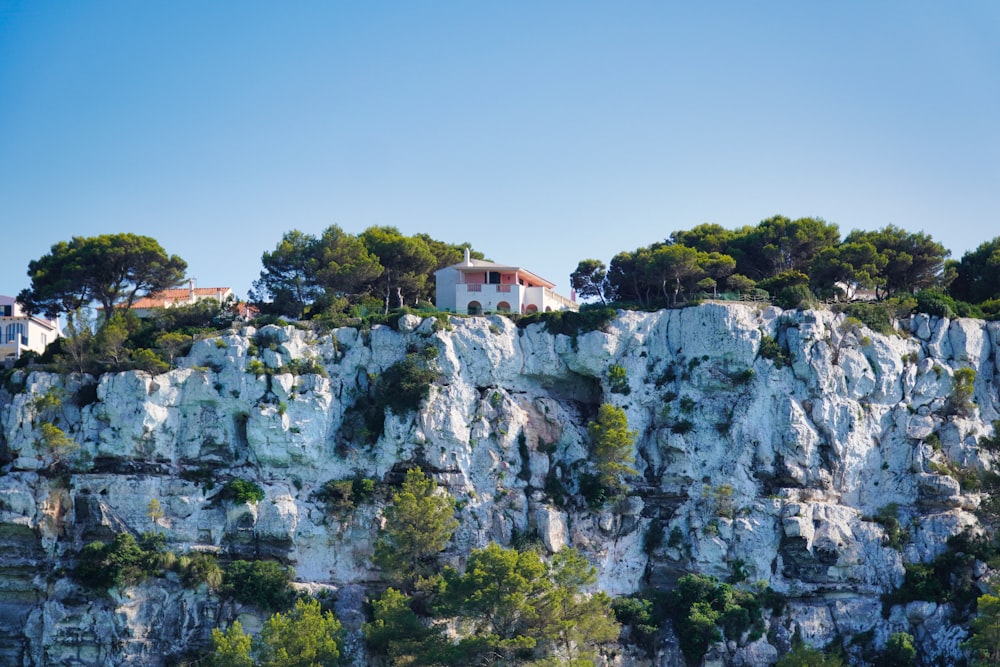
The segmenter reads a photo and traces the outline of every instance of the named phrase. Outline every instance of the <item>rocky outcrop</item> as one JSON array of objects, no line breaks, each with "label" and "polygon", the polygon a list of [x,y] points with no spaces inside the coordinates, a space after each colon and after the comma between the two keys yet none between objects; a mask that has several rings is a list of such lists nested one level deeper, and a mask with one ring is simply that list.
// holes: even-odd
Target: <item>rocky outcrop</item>
[{"label": "rocky outcrop", "polygon": [[[600,589],[623,596],[647,586],[670,587],[685,571],[765,583],[788,599],[783,613],[771,615],[767,635],[755,641],[719,643],[706,658],[716,664],[770,665],[796,634],[814,645],[867,632],[876,647],[898,630],[914,634],[926,660],[957,660],[965,633],[946,604],[914,603],[883,609],[882,597],[903,582],[904,562],[927,562],[944,551],[949,537],[978,527],[979,494],[963,490],[958,477],[992,467],[992,458],[976,445],[999,416],[996,324],[915,316],[896,336],[843,325],[843,317],[826,311],[791,312],[746,305],[708,305],[653,313],[621,312],[604,330],[552,336],[540,323],[520,328],[504,317],[424,319],[403,315],[397,327],[341,328],[323,336],[289,326],[247,330],[197,342],[178,369],[156,376],[135,372],[104,375],[97,381],[95,401],[84,380],[34,372],[3,404],[0,425],[8,463],[0,487],[0,657],[3,664],[154,665],[206,643],[212,626],[246,611],[226,604],[206,588],[184,588],[173,575],[95,597],[66,575],[83,544],[122,532],[161,532],[174,552],[208,551],[236,557],[268,557],[294,566],[299,584],[332,592],[348,628],[359,628],[366,587],[379,585],[371,557],[385,493],[372,502],[331,509],[316,496],[326,482],[361,477],[392,483],[408,465],[420,464],[458,499],[460,526],[446,557],[458,565],[471,548],[535,537],[547,551],[575,545],[598,567]],[[586,428],[602,401],[621,406],[638,435],[632,494],[616,504],[593,510],[579,494],[581,475],[592,470]],[[357,416],[378,376],[407,355],[427,352],[441,375],[419,412],[385,416],[384,431],[373,444],[358,435]],[[261,502],[236,504],[218,494],[223,482],[236,477],[257,482],[266,492]],[[40,432],[43,422],[57,426],[81,447],[68,468]],[[956,407],[952,379],[962,367],[975,370],[972,398]],[[893,507],[910,538],[895,546],[876,516]],[[677,664],[676,637],[662,636],[656,665]],[[618,664],[642,664],[633,651]]]}]

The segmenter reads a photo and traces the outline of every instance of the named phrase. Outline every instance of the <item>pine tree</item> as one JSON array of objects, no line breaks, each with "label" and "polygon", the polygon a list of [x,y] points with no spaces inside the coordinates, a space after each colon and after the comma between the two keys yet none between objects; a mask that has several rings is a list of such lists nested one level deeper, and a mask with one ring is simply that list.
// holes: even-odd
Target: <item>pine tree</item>
[{"label": "pine tree", "polygon": [[408,470],[400,491],[393,495],[393,502],[385,511],[385,526],[375,543],[374,561],[386,574],[391,583],[406,591],[411,591],[419,581],[433,576],[437,570],[438,556],[448,543],[458,524],[454,517],[455,501],[448,493],[437,493],[437,483],[423,473],[419,467]]}]

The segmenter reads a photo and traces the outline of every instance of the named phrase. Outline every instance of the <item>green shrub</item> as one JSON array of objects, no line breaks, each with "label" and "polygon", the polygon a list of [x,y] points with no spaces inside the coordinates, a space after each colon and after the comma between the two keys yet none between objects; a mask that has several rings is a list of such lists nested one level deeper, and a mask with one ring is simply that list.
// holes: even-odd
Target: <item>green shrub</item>
[{"label": "green shrub", "polygon": [[654,521],[648,527],[643,537],[643,552],[650,555],[660,548],[664,542],[665,536],[665,531],[662,522]]},{"label": "green shrub", "polygon": [[210,589],[214,591],[220,590],[223,584],[224,576],[224,570],[219,564],[217,558],[211,554],[196,551],[186,555],[180,556],[177,561],[176,568],[180,574],[182,583],[185,587],[192,588],[204,583]]},{"label": "green shrub", "polygon": [[949,296],[937,290],[926,289],[921,291],[916,294],[916,312],[923,313],[936,317],[955,318],[955,301]]},{"label": "green shrub", "polygon": [[914,637],[907,633],[901,632],[897,632],[892,634],[887,642],[885,649],[879,658],[878,664],[882,667],[910,667],[915,664],[916,658],[916,650],[914,644]]},{"label": "green shrub", "polygon": [[282,373],[289,373],[295,375],[308,375],[312,374],[327,378],[328,374],[324,366],[312,358],[304,358],[300,359],[291,359],[278,370]]},{"label": "green shrub", "polygon": [[629,597],[620,597],[612,600],[612,608],[616,620],[622,625],[631,627],[631,636],[633,643],[642,649],[651,657],[656,653],[656,638],[661,628],[660,623],[664,616],[661,604],[652,598],[640,594]]},{"label": "green shrub", "polygon": [[74,572],[74,578],[83,585],[95,590],[107,590],[111,588],[138,584],[148,576],[159,573],[162,569],[162,557],[165,538],[161,535],[149,533],[144,534],[141,543],[130,533],[124,532],[116,535],[110,544],[98,541],[87,543],[80,552]]},{"label": "green shrub", "polygon": [[874,521],[882,525],[886,534],[885,545],[900,551],[909,539],[909,531],[903,528],[898,518],[899,507],[895,502],[880,508],[873,518]]},{"label": "green shrub", "polygon": [[979,447],[985,451],[994,452],[1000,451],[1000,420],[992,422],[993,432],[993,436],[981,436],[979,439]]},{"label": "green shrub", "polygon": [[224,486],[221,493],[222,497],[237,504],[248,503],[252,504],[257,503],[264,499],[265,494],[262,488],[256,483],[237,478],[228,481]]},{"label": "green shrub", "polygon": [[792,649],[778,660],[775,667],[843,667],[843,660],[837,655],[826,655],[823,651],[808,646],[798,640],[793,645]]},{"label": "green shrub", "polygon": [[951,415],[970,416],[974,406],[971,400],[974,394],[974,385],[977,372],[971,368],[959,368],[954,371],[951,389],[945,403],[945,413]]},{"label": "green shrub", "polygon": [[247,363],[246,370],[249,374],[257,376],[268,374],[269,368],[259,359],[250,359]]},{"label": "green shrub", "polygon": [[266,611],[280,611],[288,608],[296,596],[290,584],[294,576],[294,571],[275,562],[258,560],[254,561],[235,560],[226,567],[222,585],[222,592],[232,597],[239,602],[254,605]]},{"label": "green shrub", "polygon": [[884,303],[868,303],[860,302],[848,304],[837,309],[848,315],[861,321],[867,328],[884,335],[890,335],[895,333],[889,305]]},{"label": "green shrub", "polygon": [[328,480],[315,494],[316,498],[325,504],[329,512],[340,513],[351,511],[359,504],[369,501],[373,498],[376,488],[376,482],[372,479],[356,477],[351,479],[341,480]]},{"label": "green shrub", "polygon": [[377,405],[387,408],[397,415],[402,415],[419,409],[421,403],[429,396],[432,383],[438,378],[438,374],[426,366],[426,361],[416,354],[408,354],[403,360],[387,368],[378,379],[375,391]]},{"label": "green shrub", "polygon": [[762,336],[758,351],[759,358],[769,359],[774,362],[775,367],[779,369],[788,363],[788,357],[775,337],[766,334]]},{"label": "green shrub", "polygon": [[576,339],[580,334],[605,329],[610,322],[616,317],[617,311],[611,307],[592,305],[583,305],[578,312],[567,310],[536,313],[516,318],[516,327],[523,328],[533,323],[542,322],[547,332],[554,335],[562,334]]},{"label": "green shrub", "polygon": [[689,420],[685,419],[681,419],[674,423],[671,427],[671,431],[674,433],[680,434],[682,435],[687,433],[693,429],[693,422]]},{"label": "green shrub", "polygon": [[686,574],[679,579],[677,586],[668,596],[667,612],[671,617],[679,638],[682,652],[690,663],[700,661],[711,644],[724,639],[739,641],[745,634],[750,633],[750,639],[760,638],[764,630],[761,602],[755,593],[720,582],[715,578],[696,574]]},{"label": "green shrub", "polygon": [[618,394],[627,395],[631,393],[627,378],[627,372],[624,366],[617,365],[611,365],[608,370],[608,379],[610,391]]}]

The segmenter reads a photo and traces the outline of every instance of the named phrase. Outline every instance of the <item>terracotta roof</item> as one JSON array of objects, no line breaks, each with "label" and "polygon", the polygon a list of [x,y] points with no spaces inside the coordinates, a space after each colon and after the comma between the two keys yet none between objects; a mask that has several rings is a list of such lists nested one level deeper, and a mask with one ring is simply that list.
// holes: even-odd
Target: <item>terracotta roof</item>
[{"label": "terracotta roof", "polygon": [[[144,309],[164,307],[169,304],[171,305],[180,302],[185,302],[190,299],[192,290],[188,288],[173,288],[154,293],[146,297],[139,299],[133,303],[132,309]],[[193,288],[195,298],[216,298],[220,293],[224,296],[232,293],[231,288],[225,287],[217,288]]]}]

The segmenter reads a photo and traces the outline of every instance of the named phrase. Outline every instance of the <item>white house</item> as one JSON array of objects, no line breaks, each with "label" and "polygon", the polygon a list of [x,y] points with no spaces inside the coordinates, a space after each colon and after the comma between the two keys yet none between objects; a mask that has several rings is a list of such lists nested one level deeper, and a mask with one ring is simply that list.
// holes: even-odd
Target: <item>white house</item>
[{"label": "white house", "polygon": [[197,288],[194,280],[190,279],[187,287],[162,290],[135,301],[132,306],[131,311],[139,317],[149,316],[154,309],[168,308],[177,306],[190,305],[206,299],[214,299],[221,305],[236,299],[231,288],[225,287]]},{"label": "white house", "polygon": [[27,315],[13,297],[0,294],[0,359],[7,363],[17,359],[28,349],[40,354],[44,352],[46,346],[61,335],[57,319],[48,319],[41,317]]},{"label": "white house", "polygon": [[578,303],[552,291],[554,284],[521,267],[499,264],[483,260],[472,259],[467,248],[463,262],[435,271],[436,287],[436,305],[439,310],[474,315],[490,312],[528,313],[561,310],[578,310]]}]

